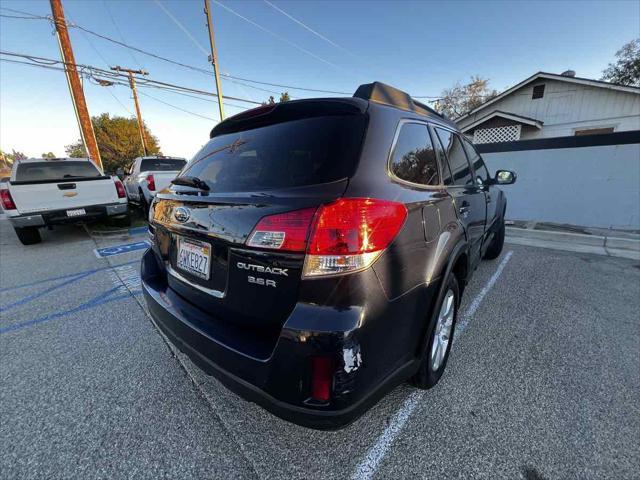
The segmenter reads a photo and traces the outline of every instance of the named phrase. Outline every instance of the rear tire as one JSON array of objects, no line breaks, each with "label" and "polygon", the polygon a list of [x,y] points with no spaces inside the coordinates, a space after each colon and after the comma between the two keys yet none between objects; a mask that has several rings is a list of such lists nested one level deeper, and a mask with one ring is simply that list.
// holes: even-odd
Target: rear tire
[{"label": "rear tire", "polygon": [[15,232],[18,238],[23,245],[29,245],[36,244],[41,242],[41,237],[39,231],[37,227],[28,227],[20,228],[14,227]]},{"label": "rear tire", "polygon": [[484,255],[484,259],[491,260],[499,257],[503,249],[505,237],[505,226],[504,215],[500,222],[500,224],[491,242]]},{"label": "rear tire", "polygon": [[421,364],[418,371],[410,381],[416,387],[422,389],[429,389],[436,385],[444,372],[453,341],[455,326],[457,321],[460,298],[459,284],[456,277],[451,271],[445,281],[445,286],[435,306],[429,325],[426,337],[427,343]]},{"label": "rear tire", "polygon": [[142,190],[140,190],[139,193],[139,198],[140,198],[139,202],[143,215],[145,219],[148,218],[150,206],[146,199],[146,198]]}]

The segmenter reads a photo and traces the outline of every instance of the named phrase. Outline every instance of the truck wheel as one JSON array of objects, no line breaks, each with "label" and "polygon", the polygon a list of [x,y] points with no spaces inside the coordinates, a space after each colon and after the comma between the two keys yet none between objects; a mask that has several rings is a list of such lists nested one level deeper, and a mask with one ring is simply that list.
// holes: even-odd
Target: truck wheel
[{"label": "truck wheel", "polygon": [[429,389],[437,384],[445,369],[452,343],[455,326],[457,320],[460,297],[458,282],[456,277],[451,271],[445,281],[445,286],[442,293],[437,302],[427,332],[427,346],[419,370],[411,380],[412,384],[421,389]]},{"label": "truck wheel", "polygon": [[500,222],[500,224],[491,242],[484,255],[484,259],[491,260],[499,257],[503,249],[504,242],[505,238],[505,226],[504,215]]},{"label": "truck wheel", "polygon": [[23,245],[29,245],[36,244],[41,242],[41,237],[39,231],[37,227],[30,227],[20,228],[14,227],[15,232],[18,238]]},{"label": "truck wheel", "polygon": [[150,207],[142,190],[140,190],[139,193],[140,198],[139,203],[143,213],[145,220],[148,216]]}]

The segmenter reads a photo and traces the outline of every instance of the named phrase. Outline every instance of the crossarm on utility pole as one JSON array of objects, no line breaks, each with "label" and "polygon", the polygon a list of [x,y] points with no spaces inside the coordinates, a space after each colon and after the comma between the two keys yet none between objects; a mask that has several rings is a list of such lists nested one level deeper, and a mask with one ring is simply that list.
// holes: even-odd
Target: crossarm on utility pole
[{"label": "crossarm on utility pole", "polygon": [[119,67],[121,66],[110,67],[112,71],[125,72],[128,74],[130,88],[132,90],[135,107],[137,118],[137,122],[144,156],[146,156],[148,152],[147,143],[144,129],[144,125],[141,114],[138,98],[134,74],[144,75],[148,75],[148,72],[141,70],[135,70]]}]

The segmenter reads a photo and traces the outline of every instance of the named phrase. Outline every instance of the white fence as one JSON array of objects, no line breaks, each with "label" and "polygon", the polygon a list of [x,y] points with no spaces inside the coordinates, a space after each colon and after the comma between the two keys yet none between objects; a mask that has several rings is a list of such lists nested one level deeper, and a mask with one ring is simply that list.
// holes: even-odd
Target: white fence
[{"label": "white fence", "polygon": [[498,169],[516,170],[518,177],[516,184],[503,187],[508,197],[507,219],[533,220],[594,227],[629,229],[640,230],[640,143],[632,144],[550,149],[483,153],[483,157],[491,173]]}]

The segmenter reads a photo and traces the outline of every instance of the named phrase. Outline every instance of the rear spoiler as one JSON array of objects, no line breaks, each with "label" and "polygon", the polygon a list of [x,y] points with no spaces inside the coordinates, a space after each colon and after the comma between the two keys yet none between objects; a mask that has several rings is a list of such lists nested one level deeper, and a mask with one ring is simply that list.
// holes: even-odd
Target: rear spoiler
[{"label": "rear spoiler", "polygon": [[377,103],[394,107],[424,115],[434,115],[445,120],[449,120],[445,116],[425,104],[415,100],[407,93],[396,88],[380,82],[374,82],[372,83],[360,85],[352,97],[360,98]]},{"label": "rear spoiler", "polygon": [[215,126],[210,133],[210,138],[220,135],[277,123],[294,120],[321,116],[342,115],[353,115],[362,114],[366,111],[368,104],[360,98],[324,98],[297,100],[274,104],[265,105],[242,112],[226,119]]}]

